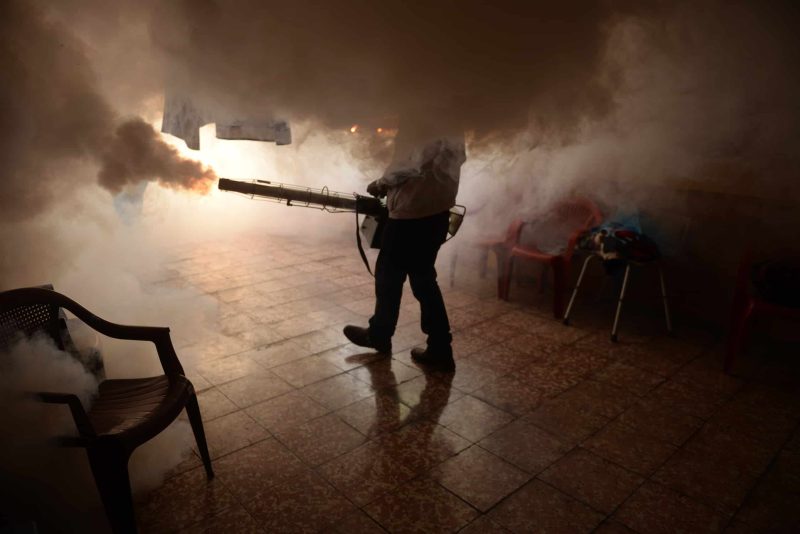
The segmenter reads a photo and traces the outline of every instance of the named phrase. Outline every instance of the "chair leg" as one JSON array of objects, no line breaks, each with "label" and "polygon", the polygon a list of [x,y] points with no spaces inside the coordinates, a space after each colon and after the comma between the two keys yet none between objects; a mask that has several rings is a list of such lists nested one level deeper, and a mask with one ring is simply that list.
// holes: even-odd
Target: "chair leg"
[{"label": "chair leg", "polygon": [[669,334],[672,334],[673,330],[671,318],[669,309],[667,293],[663,272],[660,264],[658,267],[660,280],[661,292],[663,303],[667,330]]},{"label": "chair leg", "polygon": [[192,393],[189,398],[186,405],[186,409],[195,438],[204,466],[208,479],[214,478],[214,475],[205,435],[201,416],[197,399],[196,394]]},{"label": "chair leg", "polygon": [[569,325],[569,316],[587,268],[588,264],[591,259],[595,257],[593,254],[589,254],[584,261],[575,287],[573,291],[565,313],[563,318],[563,322],[565,325]]},{"label": "chair leg", "polygon": [[563,262],[557,262],[552,265],[554,291],[553,304],[553,314],[556,319],[563,319],[564,309],[563,303],[566,288],[567,264]]},{"label": "chair leg", "polygon": [[[498,268],[499,272],[498,281],[498,297],[503,300],[509,300],[510,287],[513,274],[514,262],[514,258],[503,254],[502,260],[502,264],[498,261]],[[498,254],[498,260],[502,257]]]},{"label": "chair leg", "polygon": [[108,519],[114,534],[135,534],[137,530],[132,496],[128,471],[128,456],[126,452],[109,447],[102,446],[86,449],[92,472]]},{"label": "chair leg", "polygon": [[504,293],[505,286],[504,279],[504,274],[505,268],[500,262],[500,258],[498,254],[497,259],[497,297],[502,300],[506,300]]},{"label": "chair leg", "polygon": [[730,373],[734,361],[739,355],[746,344],[748,339],[755,308],[753,302],[748,302],[741,312],[730,335],[724,366],[724,372]]},{"label": "chair leg", "polygon": [[625,269],[623,281],[619,297],[613,325],[612,329],[611,338],[612,342],[617,342],[618,340],[617,334],[619,321],[625,293],[629,277],[631,267],[629,263]]},{"label": "chair leg", "polygon": [[503,279],[505,271],[505,263],[506,259],[504,254],[499,249],[495,248],[493,251],[495,255],[496,265],[497,293],[498,299],[504,299],[503,294],[503,287],[504,289]]},{"label": "chair leg", "polygon": [[[488,269],[489,249],[490,248],[486,248],[482,250],[480,257],[480,263],[479,276],[481,279],[485,279],[487,274]],[[498,261],[498,270],[500,267]]]}]

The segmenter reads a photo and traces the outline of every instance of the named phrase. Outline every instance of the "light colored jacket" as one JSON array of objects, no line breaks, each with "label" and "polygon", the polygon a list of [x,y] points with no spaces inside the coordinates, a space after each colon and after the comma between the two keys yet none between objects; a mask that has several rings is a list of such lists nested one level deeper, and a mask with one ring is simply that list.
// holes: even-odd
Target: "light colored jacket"
[{"label": "light colored jacket", "polygon": [[459,183],[461,166],[466,159],[464,137],[444,137],[424,142],[415,146],[402,136],[402,128],[396,139],[395,158],[378,183],[387,187],[387,205],[390,219],[413,219],[426,217],[449,210],[455,204]]}]

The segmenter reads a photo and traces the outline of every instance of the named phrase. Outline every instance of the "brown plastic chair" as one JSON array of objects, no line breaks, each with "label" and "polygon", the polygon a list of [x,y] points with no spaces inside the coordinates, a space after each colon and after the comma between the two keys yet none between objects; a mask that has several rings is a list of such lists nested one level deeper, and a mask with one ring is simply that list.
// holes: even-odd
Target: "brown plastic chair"
[{"label": "brown plastic chair", "polygon": [[[516,233],[514,242],[503,265],[502,273],[498,280],[498,297],[504,300],[508,300],[515,259],[528,260],[542,263],[552,271],[554,290],[553,313],[556,318],[562,319],[564,310],[564,296],[571,261],[577,241],[582,233],[602,222],[602,214],[593,202],[584,198],[575,198],[559,202],[540,220],[527,221],[518,228],[514,228]],[[549,234],[553,232],[565,233],[568,237],[564,247],[556,253],[543,249],[542,234]],[[543,276],[540,280],[540,288],[543,288]],[[534,231],[525,233],[526,227]]]},{"label": "brown plastic chair", "polygon": [[115,533],[131,533],[137,531],[128,471],[128,459],[135,449],[161,432],[186,408],[208,478],[214,477],[197,399],[191,383],[186,377],[172,345],[168,328],[160,327],[127,326],[111,323],[96,316],[71,299],[53,290],[39,287],[16,289],[0,293],[0,349],[8,347],[14,340],[40,332],[49,335],[60,349],[65,349],[70,345],[62,308],[70,312],[100,334],[119,339],[151,341],[155,346],[165,374],[159,376],[131,379],[109,379],[100,382],[97,396],[87,413],[76,394],[60,392],[37,392],[42,402],[68,405],[78,430],[78,436],[61,438],[62,446],[78,446],[86,449],[90,465],[110,524]]}]

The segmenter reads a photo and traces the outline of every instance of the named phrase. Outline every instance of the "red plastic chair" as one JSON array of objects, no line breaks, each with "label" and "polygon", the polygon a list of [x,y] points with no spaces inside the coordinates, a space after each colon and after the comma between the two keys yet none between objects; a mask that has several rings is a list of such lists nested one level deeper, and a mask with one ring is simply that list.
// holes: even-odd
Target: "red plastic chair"
[{"label": "red plastic chair", "polygon": [[482,250],[480,278],[485,278],[487,273],[488,261],[488,256],[490,251],[494,253],[496,257],[498,269],[498,298],[502,296],[502,274],[504,271],[504,267],[514,246],[518,243],[520,234],[524,224],[523,219],[514,219],[507,228],[505,236],[502,238],[478,240],[474,245]]},{"label": "red plastic chair", "polygon": [[[553,313],[556,318],[562,319],[564,309],[564,296],[571,260],[578,240],[581,234],[602,222],[602,214],[593,202],[585,198],[574,198],[559,202],[540,220],[525,222],[514,228],[514,243],[506,257],[501,274],[498,280],[498,297],[504,300],[509,300],[510,281],[513,274],[514,263],[516,259],[528,260],[542,263],[552,271],[554,290]],[[543,228],[533,230],[548,234],[558,231],[568,236],[566,246],[557,253],[552,251],[542,250],[544,240],[551,235],[524,235],[525,227],[541,224]],[[511,226],[507,238],[511,237]]]},{"label": "red plastic chair", "polygon": [[769,302],[750,292],[753,257],[751,251],[747,251],[743,257],[738,270],[731,317],[731,331],[728,341],[724,367],[725,372],[729,373],[735,360],[746,346],[754,320],[758,317],[766,317],[783,318],[793,320],[800,320],[800,308],[789,307]]},{"label": "red plastic chair", "polygon": [[[497,238],[485,237],[470,243],[470,246],[481,249],[480,266],[479,276],[482,280],[486,277],[488,266],[489,252],[494,252],[496,256],[498,268],[498,281],[500,280],[503,267],[507,257],[513,247],[517,242],[523,223],[522,219],[515,219],[508,227],[505,237],[501,238]],[[450,287],[454,287],[455,283],[455,271],[459,256],[457,248],[451,257]],[[498,296],[500,293],[500,289],[498,285]]]}]

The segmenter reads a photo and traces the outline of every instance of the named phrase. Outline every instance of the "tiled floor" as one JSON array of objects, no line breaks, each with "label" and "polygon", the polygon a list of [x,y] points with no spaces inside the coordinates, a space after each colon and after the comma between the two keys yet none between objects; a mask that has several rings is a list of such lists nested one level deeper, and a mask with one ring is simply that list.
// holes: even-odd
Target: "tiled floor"
[{"label": "tiled floor", "polygon": [[407,292],[391,358],[378,356],[347,343],[340,330],[346,323],[365,324],[373,304],[372,283],[350,242],[314,246],[276,237],[203,245],[183,252],[161,272],[153,286],[190,286],[218,300],[221,313],[218,329],[197,340],[175,339],[199,395],[217,478],[208,483],[195,456],[138,504],[138,520],[144,532],[564,532],[796,532],[800,526],[800,398],[794,371],[752,368],[739,378],[722,374],[718,346],[712,337],[686,328],[674,338],[638,331],[628,316],[618,345],[608,341],[607,315],[592,312],[588,302],[569,328],[552,319],[544,299],[533,304],[522,289],[510,304],[493,298],[493,281],[473,278],[467,261],[454,288],[442,283],[453,326],[457,368],[455,375],[425,373],[411,362],[408,350],[423,341],[416,302]]}]

